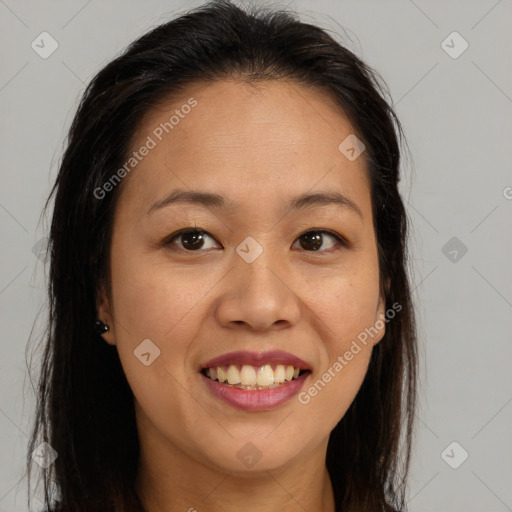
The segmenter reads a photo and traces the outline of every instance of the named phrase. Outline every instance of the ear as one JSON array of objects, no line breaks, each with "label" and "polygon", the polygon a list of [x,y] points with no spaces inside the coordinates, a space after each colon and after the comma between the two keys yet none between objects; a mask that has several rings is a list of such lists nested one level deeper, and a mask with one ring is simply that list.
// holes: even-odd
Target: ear
[{"label": "ear", "polygon": [[111,311],[110,303],[103,285],[101,285],[100,289],[97,295],[96,305],[97,313],[97,319],[109,325],[109,330],[101,335],[106,342],[111,345],[115,345],[115,333],[113,317]]}]

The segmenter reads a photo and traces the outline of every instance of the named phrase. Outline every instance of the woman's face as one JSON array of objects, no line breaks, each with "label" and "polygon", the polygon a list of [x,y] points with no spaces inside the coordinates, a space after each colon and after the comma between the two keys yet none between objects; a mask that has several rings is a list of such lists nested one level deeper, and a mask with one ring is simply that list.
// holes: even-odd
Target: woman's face
[{"label": "woman's face", "polygon": [[[251,84],[223,81],[193,85],[180,97],[148,112],[136,133],[126,171],[114,221],[111,255],[112,296],[99,298],[100,318],[112,325],[104,340],[116,345],[126,375],[134,394],[142,450],[160,461],[177,456],[222,472],[239,473],[268,470],[303,460],[315,452],[325,454],[329,434],[348,409],[364,379],[373,345],[382,339],[384,304],[380,299],[378,259],[364,152],[356,159],[359,148],[346,139],[355,132],[340,108],[321,91],[279,81]],[[239,389],[204,376],[204,366],[223,368],[231,382],[262,383],[277,382],[274,390]],[[221,195],[226,207],[218,201],[164,201],[175,190]],[[314,196],[294,206],[296,198],[317,194],[338,194],[347,200],[332,203]],[[310,370],[290,382],[290,367]],[[178,236],[171,236],[187,227],[205,232]]]}]

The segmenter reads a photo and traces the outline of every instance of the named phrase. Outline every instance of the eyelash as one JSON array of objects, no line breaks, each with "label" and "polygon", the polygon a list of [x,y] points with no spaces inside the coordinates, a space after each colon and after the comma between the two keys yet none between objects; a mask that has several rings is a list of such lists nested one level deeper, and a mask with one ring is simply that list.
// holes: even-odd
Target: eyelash
[{"label": "eyelash", "polygon": [[[176,247],[171,247],[173,244],[173,240],[183,235],[187,234],[200,233],[209,237],[215,240],[213,236],[203,229],[195,227],[196,228],[186,228],[174,233],[168,237],[162,242],[162,246],[178,252],[195,253],[205,252],[200,249],[196,251],[189,250]],[[337,233],[332,231],[318,228],[312,228],[302,233],[297,238],[297,240],[303,236],[312,233],[320,233],[329,235],[335,239],[341,247],[339,248],[333,248],[326,250],[315,251],[303,249],[304,251],[316,254],[329,253],[335,252],[344,248],[349,247],[349,242],[343,237]]]}]

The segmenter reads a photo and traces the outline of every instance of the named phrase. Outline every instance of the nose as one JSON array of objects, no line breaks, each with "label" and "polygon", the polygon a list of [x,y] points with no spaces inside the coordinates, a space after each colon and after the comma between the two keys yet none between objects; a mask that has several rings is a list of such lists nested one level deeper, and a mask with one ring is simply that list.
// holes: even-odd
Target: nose
[{"label": "nose", "polygon": [[300,317],[302,304],[296,290],[294,290],[293,275],[286,263],[273,252],[264,248],[260,256],[250,263],[246,261],[235,252],[233,259],[233,269],[225,281],[224,288],[216,309],[217,320],[222,326],[230,328],[248,326],[254,330],[259,331],[287,328],[297,323]]}]

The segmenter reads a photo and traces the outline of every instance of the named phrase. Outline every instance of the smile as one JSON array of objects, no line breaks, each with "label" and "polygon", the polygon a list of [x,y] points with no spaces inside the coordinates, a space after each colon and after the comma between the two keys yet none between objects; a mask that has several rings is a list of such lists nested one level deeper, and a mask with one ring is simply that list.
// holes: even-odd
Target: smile
[{"label": "smile", "polygon": [[276,350],[265,352],[258,352],[242,351],[225,354],[205,362],[199,370],[202,380],[214,397],[234,407],[248,411],[259,411],[270,410],[277,407],[286,402],[299,392],[312,372],[312,368],[303,360],[287,352]]},{"label": "smile", "polygon": [[251,390],[264,390],[277,388],[290,381],[295,380],[301,375],[310,370],[303,370],[290,365],[274,365],[266,364],[261,366],[243,365],[238,365],[232,364],[228,366],[220,366],[207,368],[202,371],[202,374],[214,381],[221,383],[225,383],[230,386],[238,389]]}]

